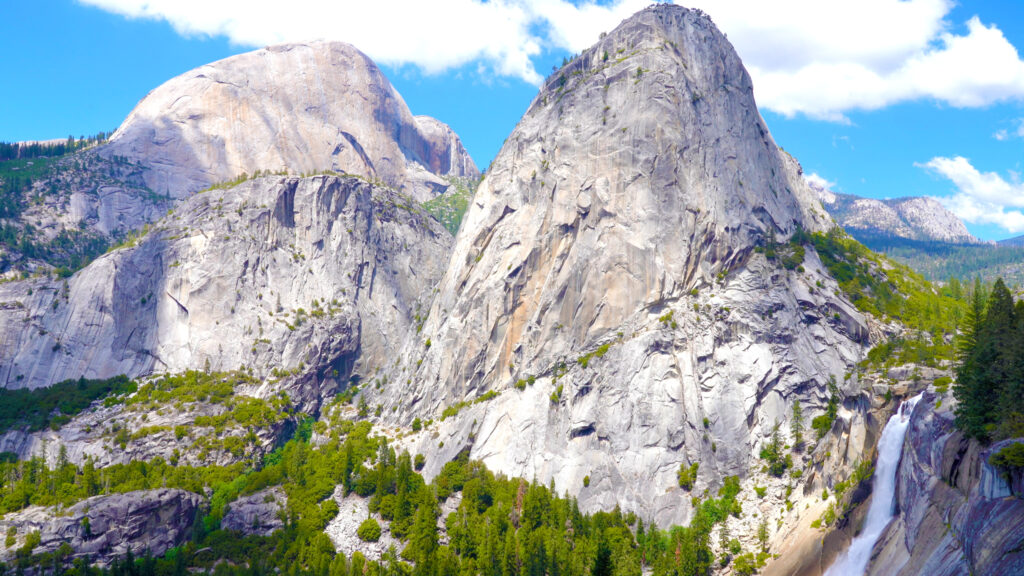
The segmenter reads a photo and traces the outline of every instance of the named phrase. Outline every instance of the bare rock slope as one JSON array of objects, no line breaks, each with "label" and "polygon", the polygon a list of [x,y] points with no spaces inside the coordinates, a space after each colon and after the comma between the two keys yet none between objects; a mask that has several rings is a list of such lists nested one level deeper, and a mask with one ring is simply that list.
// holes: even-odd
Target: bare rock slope
[{"label": "bare rock slope", "polygon": [[882,200],[835,193],[820,187],[815,187],[823,205],[842,227],[859,239],[866,241],[876,238],[898,238],[926,242],[938,242],[958,244],[977,244],[981,242],[969,232],[963,222],[934,198],[922,197],[909,197]]},{"label": "bare rock slope", "polygon": [[217,370],[252,368],[257,376],[314,385],[291,390],[293,402],[316,401],[321,385],[333,390],[346,381],[357,360],[379,365],[397,345],[413,321],[416,303],[442,276],[452,236],[408,197],[353,177],[319,176],[309,178],[267,177],[190,197],[140,239],[98,259],[68,280],[33,279],[0,284],[0,387],[42,387],[70,378],[98,378],[206,368]]},{"label": "bare rock slope", "polygon": [[1024,551],[1019,544],[1024,538],[1024,476],[1019,468],[1011,471],[998,469],[988,462],[989,456],[1005,446],[1006,441],[986,448],[965,438],[954,426],[954,403],[947,401],[943,408],[934,408],[936,395],[928,392],[915,409],[904,444],[902,458],[897,478],[897,515],[876,544],[868,571],[871,576],[907,576],[921,574],[944,576],[979,574],[1024,574]]},{"label": "bare rock slope", "polygon": [[145,182],[155,192],[180,198],[209,185],[259,170],[286,171],[295,174],[329,170],[342,171],[378,180],[423,201],[447,189],[445,176],[476,177],[479,172],[451,128],[431,118],[414,116],[377,66],[353,46],[338,42],[275,45],[208,64],[177,77],[156,88],[139,103],[101,151],[105,156],[126,158],[145,167]]},{"label": "bare rock slope", "polygon": [[112,561],[122,559],[129,551],[138,557],[148,553],[159,557],[170,549],[188,542],[194,522],[199,518],[202,499],[199,495],[182,490],[170,489],[158,489],[92,497],[67,508],[32,507],[0,517],[0,529],[15,536],[13,545],[0,550],[0,560],[9,561],[13,559],[17,548],[23,546],[28,535],[38,530],[40,539],[33,552],[37,554],[50,553],[59,554],[62,544],[70,545],[70,559],[83,558],[101,566],[108,566]]},{"label": "bare rock slope", "polygon": [[413,446],[427,455],[428,475],[463,448],[496,470],[545,482],[578,495],[583,509],[633,508],[662,525],[687,521],[690,501],[675,479],[680,463],[700,462],[695,494],[719,484],[724,475],[747,475],[756,459],[757,448],[776,422],[784,423],[796,398],[812,416],[824,406],[829,375],[841,375],[860,358],[868,338],[867,322],[843,297],[810,246],[799,269],[787,270],[754,249],[786,238],[799,229],[822,232],[832,225],[793,160],[776,147],[756,108],[750,78],[727,40],[703,13],[660,4],[632,17],[550,77],[493,163],[463,221],[452,256],[422,330],[411,336],[380,397],[385,417],[407,424],[414,417],[450,416]]}]

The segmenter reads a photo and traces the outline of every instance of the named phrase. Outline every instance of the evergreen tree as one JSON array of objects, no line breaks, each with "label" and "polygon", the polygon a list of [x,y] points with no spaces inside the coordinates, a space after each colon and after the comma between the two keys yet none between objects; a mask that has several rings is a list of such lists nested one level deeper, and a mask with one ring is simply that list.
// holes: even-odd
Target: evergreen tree
[{"label": "evergreen tree", "polygon": [[723,566],[727,565],[731,556],[730,547],[731,534],[726,521],[724,521],[720,524],[719,537],[719,546],[721,554],[721,565]]},{"label": "evergreen tree", "polygon": [[766,518],[762,520],[758,526],[757,537],[762,551],[766,552],[768,548],[767,546],[770,535]]},{"label": "evergreen tree", "polygon": [[415,575],[431,576],[435,573],[436,555],[438,544],[436,499],[430,489],[423,487],[419,492],[417,509],[409,537],[409,543],[407,549],[408,556],[416,562]]},{"label": "evergreen tree", "polygon": [[519,557],[516,539],[516,531],[512,529],[507,529],[505,543],[503,554],[504,561],[502,563],[502,576],[519,576]]},{"label": "evergreen tree", "polygon": [[802,449],[804,440],[803,435],[804,426],[802,408],[799,399],[794,399],[792,407],[792,417],[790,425],[794,449],[798,451]]},{"label": "evergreen tree", "polygon": [[985,319],[985,297],[980,278],[976,278],[973,289],[969,296],[969,304],[957,339],[956,348],[958,363],[956,372],[958,381],[954,387],[954,396],[958,402],[955,412],[957,425],[968,437],[985,438],[985,423],[986,419],[985,402],[981,390],[983,384],[980,379],[980,371],[977,366],[976,352],[978,347],[979,334],[982,330]]},{"label": "evergreen tree", "polygon": [[591,572],[591,576],[612,576],[612,567],[611,551],[606,541],[603,539],[599,539],[597,552]]}]

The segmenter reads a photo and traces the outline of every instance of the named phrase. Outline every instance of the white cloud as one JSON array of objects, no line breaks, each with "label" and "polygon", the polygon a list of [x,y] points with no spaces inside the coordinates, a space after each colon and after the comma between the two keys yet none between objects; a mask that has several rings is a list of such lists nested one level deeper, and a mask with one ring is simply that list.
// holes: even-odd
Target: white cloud
[{"label": "white cloud", "polygon": [[[759,105],[779,113],[842,121],[848,111],[877,109],[901,102],[926,99],[957,107],[975,107],[1024,98],[1024,61],[998,28],[973,17],[962,32],[954,32],[948,18],[955,0],[691,0],[685,3],[708,12],[736,47],[753,77]],[[78,0],[125,16],[165,19],[183,34],[225,35],[236,43],[252,46],[319,38],[350,41],[382,64],[413,64],[431,74],[469,63],[482,63],[488,72],[536,83],[541,79],[532,61],[546,49],[559,48],[574,52],[584,49],[628,16],[648,4],[650,0],[570,1],[564,0],[391,0],[387,2],[359,2],[352,0],[218,0]]]},{"label": "white cloud", "polygon": [[836,183],[830,181],[816,173],[804,174],[804,178],[813,188],[821,190],[830,190],[836,186]]},{"label": "white cloud", "polygon": [[1024,139],[1024,119],[1017,119],[1012,122],[1014,125],[1014,129],[1007,129],[1005,128],[997,130],[992,137],[999,141],[1006,141],[1015,138],[1020,138]]},{"label": "white cloud", "polygon": [[791,19],[780,21],[777,3],[762,3],[749,7],[746,14],[728,13],[724,7],[737,4],[729,1],[717,7],[709,0],[707,9],[733,39],[754,80],[759,105],[788,116],[799,114],[830,120],[844,120],[846,112],[857,109],[874,110],[902,102],[927,99],[958,107],[977,107],[1024,97],[1024,65],[1017,51],[997,27],[984,25],[976,16],[968,20],[964,34],[952,33],[945,18],[954,5],[950,0],[867,0],[846,3],[791,0],[783,14]]},{"label": "white cloud", "polygon": [[1024,232],[1024,213],[1019,209],[1024,208],[1024,186],[1016,175],[1012,173],[1009,181],[995,172],[982,172],[976,169],[967,158],[958,156],[953,158],[936,157],[924,164],[917,165],[950,180],[957,190],[952,196],[938,199],[951,211],[965,221],[976,224],[995,224],[1012,233]]},{"label": "white cloud", "polygon": [[412,64],[431,74],[475,62],[492,74],[518,78],[537,85],[542,79],[532,61],[545,47],[578,51],[593,43],[602,30],[610,30],[626,17],[649,4],[649,0],[616,0],[607,6],[587,2],[578,6],[558,0],[391,0],[383,2],[312,0],[217,0],[79,0],[84,3],[129,17],[167,20],[182,35],[224,35],[236,44],[254,47],[284,42],[323,39],[348,41],[379,63],[394,65]]}]

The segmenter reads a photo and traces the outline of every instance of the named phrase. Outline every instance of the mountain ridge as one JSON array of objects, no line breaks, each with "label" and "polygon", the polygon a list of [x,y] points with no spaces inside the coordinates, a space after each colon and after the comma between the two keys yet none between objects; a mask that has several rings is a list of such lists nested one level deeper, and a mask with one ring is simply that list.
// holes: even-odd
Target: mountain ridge
[{"label": "mountain ridge", "polygon": [[[358,91],[307,62],[288,72],[302,84],[264,93],[243,81],[221,85],[204,74],[213,69],[229,80],[277,59],[310,58],[310,46],[274,47],[242,57],[237,71],[203,67],[184,77],[214,93],[203,107],[173,106],[187,90],[174,80],[143,100],[103,153],[126,152],[175,209],[69,278],[13,277],[0,285],[0,378],[8,387],[33,388],[67,377],[131,372],[137,378],[75,413],[36,414],[37,429],[13,427],[0,437],[0,489],[19,474],[16,497],[0,499],[9,540],[0,558],[21,563],[39,545],[41,566],[80,559],[92,547],[64,554],[60,538],[79,546],[92,536],[88,511],[94,503],[142,530],[123,535],[95,526],[135,554],[149,541],[179,569],[362,573],[365,555],[400,573],[405,559],[425,574],[479,571],[581,574],[699,572],[818,574],[857,529],[858,506],[867,497],[879,426],[899,400],[947,377],[958,308],[943,309],[954,297],[856,243],[831,220],[795,159],[777,147],[756,107],[751,80],[732,46],[705,13],[657,4],[635,14],[548,78],[472,196],[468,189],[472,166],[454,132],[440,122],[411,115],[375,65],[353,48],[321,45],[330,70],[351,69]],[[366,94],[371,106],[324,123],[279,147],[258,132],[252,144],[215,128],[219,117],[289,108],[320,84],[341,95]],[[162,124],[188,123],[193,110],[203,111],[188,131],[157,137]],[[201,511],[156,524],[163,505]],[[111,384],[68,381],[61,389],[108,389]],[[107,547],[94,560],[116,563],[120,551]],[[68,509],[56,530],[35,530]],[[462,185],[452,203],[432,204]]]},{"label": "mountain ridge", "polygon": [[139,161],[147,167],[145,178],[150,188],[179,198],[215,183],[260,170],[306,173],[322,170],[344,171],[379,180],[422,201],[433,197],[447,187],[440,176],[476,177],[479,171],[450,128],[436,120],[413,116],[404,101],[373,61],[349,43],[321,42],[281,44],[234,56],[196,68],[167,81],[145,96],[111,137],[103,153]]},{"label": "mountain ridge", "polygon": [[856,237],[880,237],[901,238],[918,241],[932,241],[953,244],[984,244],[969,232],[963,222],[933,197],[905,197],[889,199],[875,199],[834,192],[818,184],[811,183],[826,210],[836,219],[837,223]]},{"label": "mountain ridge", "polygon": [[617,504],[662,524],[684,524],[693,512],[676,477],[680,464],[700,463],[695,489],[716,489],[726,476],[754,474],[759,443],[776,420],[786,422],[790,404],[798,397],[810,415],[825,406],[829,373],[841,379],[869,341],[868,319],[834,291],[834,282],[812,248],[799,248],[801,272],[789,272],[762,252],[798,234],[829,231],[833,224],[799,174],[799,165],[775,145],[754,105],[751,81],[735,52],[706,15],[679,7],[657,6],[637,13],[550,77],[493,162],[464,217],[449,265],[423,326],[410,335],[395,366],[385,367],[384,390],[368,392],[383,406],[383,422],[399,424],[455,412],[426,437],[407,444],[426,457],[428,478],[462,449],[497,471],[577,490],[581,509],[591,512]]}]

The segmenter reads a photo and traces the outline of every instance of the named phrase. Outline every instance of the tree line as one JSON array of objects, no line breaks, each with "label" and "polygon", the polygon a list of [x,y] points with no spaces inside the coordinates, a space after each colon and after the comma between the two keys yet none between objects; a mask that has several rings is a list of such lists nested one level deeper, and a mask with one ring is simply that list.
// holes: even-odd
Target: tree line
[{"label": "tree line", "polygon": [[[657,575],[694,576],[709,574],[713,564],[732,564],[735,574],[753,574],[769,557],[764,548],[769,532],[765,523],[761,549],[744,552],[739,541],[730,535],[724,521],[730,516],[741,516],[739,478],[728,477],[717,492],[691,496],[694,510],[690,525],[661,529],[621,510],[583,514],[574,498],[556,493],[554,487],[494,474],[463,452],[429,484],[417,471],[423,462],[391,448],[383,437],[372,435],[369,422],[342,421],[329,430],[317,422],[320,441],[311,444],[312,421],[306,421],[288,443],[251,466],[191,468],[170,465],[158,458],[152,463],[135,462],[99,470],[62,461],[50,471],[40,459],[0,465],[0,485],[6,511],[34,504],[67,504],[90,495],[158,486],[178,487],[211,494],[205,516],[197,522],[193,540],[161,557],[128,558],[104,570],[69,560],[69,552],[34,554],[27,544],[10,570],[30,570],[34,566],[53,573],[153,576],[206,571],[221,575],[304,574],[319,576],[388,575],[431,576],[473,574],[493,576],[639,576],[645,572]],[[340,509],[332,496],[337,485],[345,493],[369,499],[370,508],[390,525],[391,531],[403,544],[377,561],[337,553],[323,530]],[[221,529],[220,521],[233,499],[273,486],[281,486],[287,494],[284,528],[269,536],[244,536]],[[441,504],[456,493],[462,496],[455,512],[440,520]],[[716,530],[721,554],[712,551],[712,533]],[[440,538],[439,519],[447,531],[447,543]]]},{"label": "tree line", "polygon": [[109,138],[111,132],[100,132],[92,136],[81,136],[77,139],[70,135],[66,140],[60,141],[32,142],[28,143],[22,142],[0,142],[0,161],[62,156],[88,146],[104,142]]},{"label": "tree line", "polygon": [[955,409],[956,424],[967,436],[985,442],[1007,438],[1024,436],[1024,301],[1014,302],[1013,296],[1002,279],[998,279],[987,293],[979,278],[968,295],[968,306],[957,342],[957,380],[953,391],[958,403]]}]

